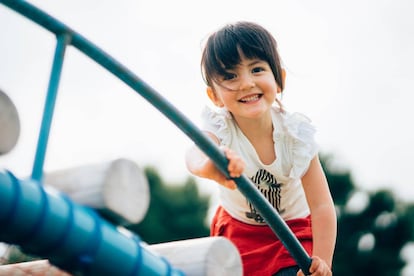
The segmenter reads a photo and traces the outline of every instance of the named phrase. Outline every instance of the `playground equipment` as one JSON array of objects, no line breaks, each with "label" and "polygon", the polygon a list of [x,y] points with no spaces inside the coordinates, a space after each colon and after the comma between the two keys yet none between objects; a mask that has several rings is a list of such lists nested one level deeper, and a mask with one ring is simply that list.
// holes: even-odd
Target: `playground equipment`
[{"label": "playground equipment", "polygon": [[144,172],[131,160],[122,158],[98,164],[92,164],[46,173],[44,177],[44,182],[46,186],[51,186],[67,195],[77,203],[83,205],[91,207],[107,217],[112,223],[116,223],[117,225],[134,224],[141,222],[147,212],[150,201],[150,196],[148,183]]},{"label": "playground equipment", "polygon": [[121,234],[116,227],[102,219],[91,209],[74,203],[62,194],[55,191],[45,189],[42,184],[31,179],[25,181],[17,179],[11,172],[0,172],[0,199],[2,206],[0,213],[0,220],[1,226],[0,239],[8,243],[21,245],[25,252],[35,255],[46,257],[52,264],[74,274],[79,273],[85,275],[185,275],[181,271],[174,268],[163,258],[159,257],[143,247],[137,236]]},{"label": "playground equipment", "polygon": [[[63,61],[66,47],[73,46],[107,70],[137,92],[169,119],[215,162],[219,169],[229,177],[227,170],[228,161],[221,150],[213,143],[183,114],[131,71],[85,38],[56,19],[25,1],[13,0],[0,0],[2,4],[33,21],[56,35],[57,42],[36,153],[31,178],[26,181],[15,178],[11,172],[0,172],[0,194],[3,200],[9,204],[0,214],[0,224],[8,227],[0,228],[0,240],[7,242],[18,242],[23,248],[27,247],[32,252],[45,257],[58,266],[69,270],[75,269],[90,275],[99,272],[108,272],[108,261],[120,270],[120,264],[125,265],[125,271],[113,271],[115,275],[133,275],[140,270],[150,273],[145,275],[180,275],[181,271],[174,268],[162,257],[156,256],[139,244],[136,236],[126,237],[111,225],[102,220],[91,210],[73,203],[64,196],[56,196],[47,192],[42,188],[43,166]],[[280,216],[247,177],[242,176],[234,179],[239,189],[250,201],[260,213],[297,262],[302,271],[308,274],[311,260],[297,239]],[[70,240],[76,231],[86,242],[85,248],[75,248],[80,245],[62,241],[66,246],[53,244],[42,231],[47,231],[45,224],[55,219],[61,225],[71,225],[70,231],[62,230],[60,240]],[[21,224],[21,219],[14,214],[24,215],[31,225]],[[48,246],[52,246],[58,254],[51,256]],[[16,226],[28,227],[22,233]],[[123,244],[125,249],[120,248],[117,244]],[[36,214],[28,207],[34,207]],[[43,237],[33,238],[35,234]],[[21,212],[23,209],[29,213]],[[17,235],[12,231],[18,231]]]},{"label": "playground equipment", "polygon": [[0,151],[0,155],[5,154],[12,150],[12,149],[17,143],[20,132],[20,123],[17,110],[15,106],[11,100],[4,92],[0,90]]}]

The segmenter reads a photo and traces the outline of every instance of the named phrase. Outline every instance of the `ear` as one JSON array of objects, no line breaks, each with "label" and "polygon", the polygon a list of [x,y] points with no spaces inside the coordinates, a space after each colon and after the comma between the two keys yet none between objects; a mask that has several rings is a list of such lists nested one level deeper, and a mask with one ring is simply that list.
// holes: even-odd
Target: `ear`
[{"label": "ear", "polygon": [[[282,82],[282,86],[285,87],[286,71],[286,70],[282,68],[281,73]],[[280,93],[282,92],[282,89],[279,87],[278,86],[277,92]]]},{"label": "ear", "polygon": [[224,105],[219,97],[218,98],[214,90],[211,86],[208,86],[206,90],[208,96],[213,103],[218,107],[223,107]]}]

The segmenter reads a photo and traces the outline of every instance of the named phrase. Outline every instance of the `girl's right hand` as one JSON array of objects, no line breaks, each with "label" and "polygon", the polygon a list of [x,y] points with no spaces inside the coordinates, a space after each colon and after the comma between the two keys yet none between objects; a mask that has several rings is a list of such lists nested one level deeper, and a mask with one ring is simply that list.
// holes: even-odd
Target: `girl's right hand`
[{"label": "girl's right hand", "polygon": [[[217,167],[215,163],[203,152],[199,148],[194,145],[186,153],[186,165],[190,172],[197,176],[215,181],[220,184],[230,189],[236,189],[237,187],[235,181],[226,177]],[[241,176],[245,168],[245,164],[243,160],[235,152],[228,148],[223,146],[219,148],[221,148],[229,162],[227,167],[228,173],[231,178],[236,178]],[[212,137],[213,140],[218,140]]]},{"label": "girl's right hand", "polygon": [[[237,186],[234,180],[228,178],[218,169],[213,161],[207,158],[205,165],[201,166],[202,168],[198,173],[199,176],[205,177],[215,181],[219,184],[233,190],[237,188]],[[222,146],[221,150],[222,149],[229,162],[227,168],[229,174],[231,178],[236,178],[241,176],[245,168],[245,163],[235,152],[228,148]]]},{"label": "girl's right hand", "polygon": [[[228,148],[223,148],[225,155],[229,161],[227,169],[228,169],[229,174],[232,178],[236,178],[241,176],[245,168],[245,163],[240,156],[235,153],[235,152]],[[235,181],[231,179],[227,179],[223,174],[223,180],[220,184],[221,184],[226,187],[232,189],[236,189],[237,187]]]}]

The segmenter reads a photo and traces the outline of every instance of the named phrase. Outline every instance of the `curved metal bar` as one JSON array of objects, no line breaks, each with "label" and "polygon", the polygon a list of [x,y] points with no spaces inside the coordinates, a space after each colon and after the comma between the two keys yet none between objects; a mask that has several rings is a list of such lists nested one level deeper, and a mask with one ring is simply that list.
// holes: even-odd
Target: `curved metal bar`
[{"label": "curved metal bar", "polygon": [[[227,169],[228,160],[218,147],[202,133],[200,129],[196,126],[182,113],[177,109],[161,95],[122,64],[88,40],[59,21],[32,5],[24,1],[1,0],[5,5],[16,11],[52,32],[56,34],[64,33],[71,36],[70,43],[79,50],[113,74],[137,92],[175,124],[182,131],[207,155],[211,158],[222,172],[230,178]],[[309,274],[309,268],[311,263],[311,259],[298,240],[289,228],[286,223],[258,190],[252,182],[245,176],[234,179],[239,189],[250,201],[259,212],[296,261],[299,266],[305,274]]]}]

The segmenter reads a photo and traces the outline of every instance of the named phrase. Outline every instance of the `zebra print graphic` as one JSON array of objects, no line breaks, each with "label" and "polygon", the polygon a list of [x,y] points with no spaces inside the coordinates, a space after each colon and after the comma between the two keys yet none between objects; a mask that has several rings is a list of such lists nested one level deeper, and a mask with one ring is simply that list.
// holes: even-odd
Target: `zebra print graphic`
[{"label": "zebra print graphic", "polygon": [[[276,178],[270,173],[264,169],[260,169],[251,179],[256,185],[259,190],[277,211],[278,213],[282,214],[284,210],[280,210],[281,193],[281,189],[282,183],[278,183]],[[257,222],[261,223],[265,222],[263,218],[257,211],[255,207],[248,201],[247,202],[251,212],[246,212],[246,218],[253,219]]]}]

